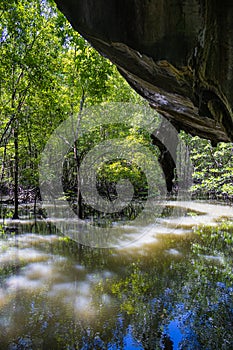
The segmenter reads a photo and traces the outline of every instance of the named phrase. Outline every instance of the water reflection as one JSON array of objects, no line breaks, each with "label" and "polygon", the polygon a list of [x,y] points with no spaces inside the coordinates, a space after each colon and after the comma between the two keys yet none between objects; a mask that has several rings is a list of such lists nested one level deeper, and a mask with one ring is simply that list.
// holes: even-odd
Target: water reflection
[{"label": "water reflection", "polygon": [[[233,274],[232,270],[233,230],[232,224],[216,224],[222,215],[232,217],[232,207],[216,206],[216,212],[212,212],[215,207],[202,204],[194,207],[190,204],[185,208],[184,203],[174,212],[170,210],[175,204],[169,203],[166,214],[151,235],[124,249],[96,249],[82,246],[67,238],[54,234],[48,234],[48,228],[46,224],[37,225],[38,233],[30,233],[28,225],[21,225],[17,235],[8,234],[2,237],[0,244],[0,349],[164,349],[233,349]],[[178,219],[180,214],[180,218],[193,219],[196,224],[206,216],[213,227],[203,228],[202,235],[183,226],[182,220],[171,229],[168,223]]]}]

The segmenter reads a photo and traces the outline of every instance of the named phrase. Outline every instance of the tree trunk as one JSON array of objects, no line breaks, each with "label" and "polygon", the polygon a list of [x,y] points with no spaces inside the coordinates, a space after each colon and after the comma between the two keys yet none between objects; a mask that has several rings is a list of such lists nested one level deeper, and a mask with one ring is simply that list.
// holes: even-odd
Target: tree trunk
[{"label": "tree trunk", "polygon": [[18,138],[18,122],[16,121],[15,120],[13,133],[14,141],[14,154],[15,152],[14,159],[14,212],[13,219],[19,219],[19,157]]}]

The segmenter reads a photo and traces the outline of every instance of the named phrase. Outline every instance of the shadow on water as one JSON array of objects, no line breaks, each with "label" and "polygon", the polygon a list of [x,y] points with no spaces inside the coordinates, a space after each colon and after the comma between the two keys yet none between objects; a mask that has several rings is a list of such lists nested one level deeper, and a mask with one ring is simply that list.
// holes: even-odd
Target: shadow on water
[{"label": "shadow on water", "polygon": [[[156,224],[149,230],[147,235],[135,240],[135,244],[119,249],[99,249],[81,245],[69,238],[59,234],[51,222],[41,219],[25,218],[16,223],[5,217],[1,224],[2,232],[0,243],[0,349],[126,349],[233,349],[233,275],[232,266],[233,236],[233,207],[197,202],[167,202]],[[127,234],[137,235],[141,228],[131,229]],[[14,231],[15,224],[19,228]]]}]

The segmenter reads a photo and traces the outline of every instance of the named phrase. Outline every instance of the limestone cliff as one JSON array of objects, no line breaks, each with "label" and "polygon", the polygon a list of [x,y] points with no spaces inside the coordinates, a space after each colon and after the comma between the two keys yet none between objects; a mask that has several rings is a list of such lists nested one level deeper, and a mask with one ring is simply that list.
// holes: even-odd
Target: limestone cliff
[{"label": "limestone cliff", "polygon": [[189,133],[210,139],[214,144],[220,141],[233,141],[233,0],[107,0],[56,0],[58,7],[66,16],[76,30],[83,36],[101,53],[117,65],[120,72],[135,90],[149,101],[150,105],[167,118],[178,130],[182,129]]}]

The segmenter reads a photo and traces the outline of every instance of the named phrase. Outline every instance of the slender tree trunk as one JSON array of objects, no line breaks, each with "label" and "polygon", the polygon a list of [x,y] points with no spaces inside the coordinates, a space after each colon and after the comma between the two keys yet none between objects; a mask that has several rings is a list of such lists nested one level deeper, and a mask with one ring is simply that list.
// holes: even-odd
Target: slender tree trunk
[{"label": "slender tree trunk", "polygon": [[75,142],[74,147],[74,156],[76,165],[76,169],[77,175],[76,174],[77,192],[77,213],[79,218],[81,219],[83,218],[82,201],[80,185],[80,178],[79,174],[80,162],[77,147],[77,142]]},{"label": "slender tree trunk", "polygon": [[0,183],[3,183],[5,172],[6,159],[7,151],[7,144],[5,141],[4,146],[4,152],[2,161],[1,172]]},{"label": "slender tree trunk", "polygon": [[[81,219],[83,219],[83,208],[82,204],[81,187],[81,182],[79,170],[80,169],[81,161],[79,153],[77,147],[77,141],[76,139],[74,146],[74,156],[76,164],[76,169],[77,175],[76,179],[77,183],[77,204],[78,208],[77,209],[78,217]],[[80,101],[80,106],[77,124],[76,126],[77,130],[76,136],[78,137],[79,130],[82,117],[82,112],[85,100],[85,95],[84,88],[82,92],[82,97]]]},{"label": "slender tree trunk", "polygon": [[19,195],[18,197],[19,191],[19,158],[18,139],[18,126],[17,121],[15,121],[14,130],[13,129],[14,143],[14,150],[15,154],[14,159],[14,212],[13,219],[19,219]]}]

